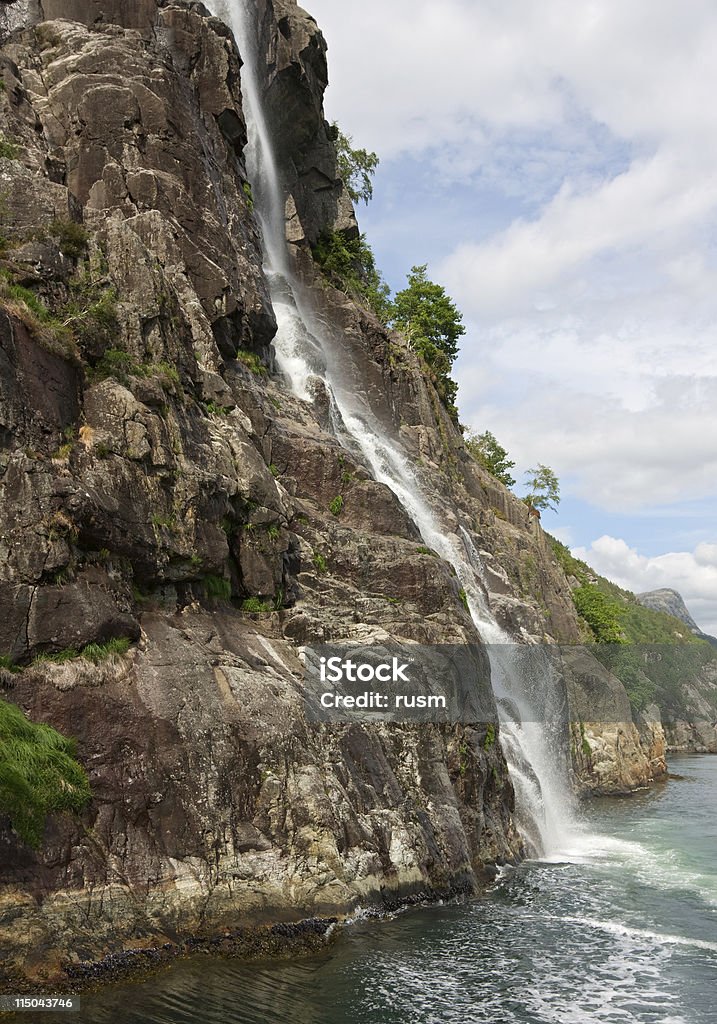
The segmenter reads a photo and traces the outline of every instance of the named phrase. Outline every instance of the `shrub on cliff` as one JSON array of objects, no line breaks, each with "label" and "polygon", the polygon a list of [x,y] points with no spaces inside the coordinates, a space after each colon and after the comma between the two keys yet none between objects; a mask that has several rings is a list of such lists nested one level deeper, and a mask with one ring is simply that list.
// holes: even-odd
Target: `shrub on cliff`
[{"label": "shrub on cliff", "polygon": [[374,254],[364,235],[351,239],[337,231],[322,234],[313,250],[313,258],[333,284],[342,290],[366,302],[382,322],[386,323],[391,311],[390,291],[376,266]]},{"label": "shrub on cliff", "polygon": [[406,288],[396,293],[391,310],[391,324],[402,332],[413,348],[422,358],[433,373],[437,391],[450,412],[456,415],[455,401],[457,393],[457,383],[449,376],[458,351],[458,340],[465,332],[462,315],[443,287],[429,280],[427,276],[427,265],[413,266],[408,276]]},{"label": "shrub on cliff", "polygon": [[47,814],[65,811],[79,812],[87,803],[91,797],[88,779],[82,767],[75,759],[75,743],[47,725],[30,723],[18,706],[0,700],[0,813],[7,815],[13,828],[24,842],[34,847],[40,846]]},{"label": "shrub on cliff", "polygon": [[501,446],[490,430],[478,435],[469,430],[465,437],[465,445],[467,450],[480,465],[506,486],[510,488],[515,484],[515,480],[508,471],[515,466],[515,462],[509,459],[507,450]]},{"label": "shrub on cliff", "polygon": [[50,226],[49,233],[57,239],[60,250],[65,256],[74,259],[78,259],[86,253],[88,245],[88,233],[83,225],[68,219],[55,219]]},{"label": "shrub on cliff", "polygon": [[573,600],[577,611],[580,616],[588,625],[597,642],[612,644],[622,644],[627,642],[620,624],[620,608],[618,603],[600,590],[596,585],[589,583],[584,583],[572,592]]}]

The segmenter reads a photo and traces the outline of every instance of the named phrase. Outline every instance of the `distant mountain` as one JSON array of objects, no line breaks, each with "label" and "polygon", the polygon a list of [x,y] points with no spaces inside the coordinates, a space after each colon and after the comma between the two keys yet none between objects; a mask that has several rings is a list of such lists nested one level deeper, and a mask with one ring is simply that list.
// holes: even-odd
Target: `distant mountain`
[{"label": "distant mountain", "polygon": [[671,615],[687,624],[694,634],[717,647],[717,638],[704,633],[694,620],[679,592],[670,588],[663,588],[635,595],[640,604],[649,609]]}]

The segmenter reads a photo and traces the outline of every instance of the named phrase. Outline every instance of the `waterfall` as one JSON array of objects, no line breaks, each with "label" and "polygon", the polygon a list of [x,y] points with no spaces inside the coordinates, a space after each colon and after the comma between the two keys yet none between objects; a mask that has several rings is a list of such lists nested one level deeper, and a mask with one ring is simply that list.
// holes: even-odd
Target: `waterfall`
[{"label": "waterfall", "polygon": [[573,822],[573,800],[563,759],[566,745],[560,730],[565,721],[564,692],[543,646],[518,644],[499,626],[491,612],[482,580],[480,559],[467,532],[449,533],[442,527],[440,514],[426,493],[398,439],[389,437],[365,400],[355,391],[342,366],[340,337],[315,313],[309,290],[293,272],[285,235],[285,203],[263,102],[258,47],[258,16],[253,0],[214,0],[215,12],[229,24],[238,40],[243,61],[242,86],[249,133],[247,163],[264,244],[265,270],[278,325],[274,343],[277,364],[299,398],[310,400],[313,379],[322,381],[331,401],[334,432],[346,449],[358,452],[377,480],[389,486],[413,520],[426,544],[452,565],[465,591],[470,613],[489,654],[493,687],[499,708],[500,740],[516,793],[516,820],[529,849],[535,856],[555,858],[570,845]]}]

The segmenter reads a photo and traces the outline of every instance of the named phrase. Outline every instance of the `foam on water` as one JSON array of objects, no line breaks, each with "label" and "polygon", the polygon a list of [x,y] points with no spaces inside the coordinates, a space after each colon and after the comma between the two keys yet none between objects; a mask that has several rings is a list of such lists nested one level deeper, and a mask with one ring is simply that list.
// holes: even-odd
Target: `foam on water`
[{"label": "foam on water", "polygon": [[648,929],[636,928],[613,921],[598,920],[593,918],[572,916],[568,915],[552,919],[582,927],[591,927],[609,934],[643,943],[649,946],[675,945],[685,946],[717,952],[717,942],[658,932]]}]

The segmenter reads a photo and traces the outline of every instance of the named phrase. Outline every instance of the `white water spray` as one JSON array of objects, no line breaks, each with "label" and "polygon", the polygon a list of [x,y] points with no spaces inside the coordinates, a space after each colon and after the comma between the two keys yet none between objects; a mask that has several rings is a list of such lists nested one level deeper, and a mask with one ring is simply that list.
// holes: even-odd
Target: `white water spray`
[{"label": "white water spray", "polygon": [[341,362],[342,343],[338,331],[315,314],[309,291],[293,271],[285,237],[285,203],[263,102],[258,50],[258,16],[252,0],[215,0],[216,13],[227,21],[236,35],[244,62],[242,80],[245,112],[249,129],[247,161],[264,242],[265,268],[279,331],[274,341],[277,363],[299,398],[310,400],[312,378],[322,380],[333,406],[335,434],[342,444],[360,453],[376,479],[392,490],[413,520],[426,544],[453,566],[465,592],[472,618],[489,652],[493,688],[498,702],[501,742],[516,793],[517,821],[528,844],[536,856],[556,858],[570,845],[573,828],[573,801],[560,751],[564,708],[559,707],[562,692],[547,658],[538,657],[543,648],[518,644],[499,626],[490,610],[481,576],[483,566],[466,530],[460,536],[445,531],[440,515],[424,492],[397,438],[390,438],[364,399],[344,383]]}]

